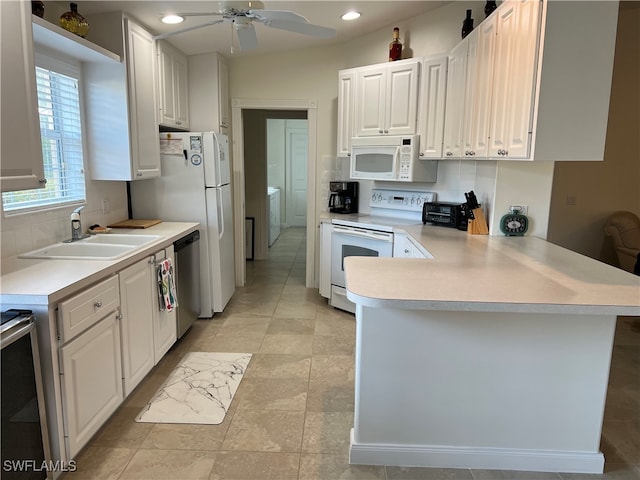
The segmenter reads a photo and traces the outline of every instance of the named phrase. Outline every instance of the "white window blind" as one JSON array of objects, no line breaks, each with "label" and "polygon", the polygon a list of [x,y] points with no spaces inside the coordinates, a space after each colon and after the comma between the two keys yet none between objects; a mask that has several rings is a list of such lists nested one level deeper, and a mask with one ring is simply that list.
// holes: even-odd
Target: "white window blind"
[{"label": "white window blind", "polygon": [[79,79],[46,68],[36,67],[36,77],[41,134],[45,176],[47,180],[46,188],[2,193],[4,211],[9,213],[85,202],[85,189],[82,134],[79,95]]}]

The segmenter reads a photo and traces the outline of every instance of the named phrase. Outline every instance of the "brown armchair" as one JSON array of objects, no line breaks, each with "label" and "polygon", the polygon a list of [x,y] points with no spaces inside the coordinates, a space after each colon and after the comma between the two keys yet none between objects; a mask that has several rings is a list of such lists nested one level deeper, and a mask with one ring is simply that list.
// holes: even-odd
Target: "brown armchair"
[{"label": "brown armchair", "polygon": [[623,269],[633,273],[640,263],[640,219],[634,213],[626,211],[620,211],[612,214],[605,224],[604,229],[605,234],[611,237],[613,242],[620,265]]}]

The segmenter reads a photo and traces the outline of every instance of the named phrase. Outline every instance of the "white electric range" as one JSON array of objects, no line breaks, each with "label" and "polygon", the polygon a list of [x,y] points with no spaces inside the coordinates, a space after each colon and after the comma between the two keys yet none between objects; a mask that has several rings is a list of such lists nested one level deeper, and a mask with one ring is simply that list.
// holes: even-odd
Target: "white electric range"
[{"label": "white electric range", "polygon": [[432,202],[436,200],[436,193],[420,191],[406,191],[382,189],[373,189],[369,201],[371,213],[367,214],[350,214],[332,217],[331,252],[331,291],[330,304],[335,307],[355,313],[355,305],[347,299],[346,295],[344,267],[344,258],[350,256],[393,257],[393,228],[405,225],[413,225],[422,223],[422,209],[425,202]]}]

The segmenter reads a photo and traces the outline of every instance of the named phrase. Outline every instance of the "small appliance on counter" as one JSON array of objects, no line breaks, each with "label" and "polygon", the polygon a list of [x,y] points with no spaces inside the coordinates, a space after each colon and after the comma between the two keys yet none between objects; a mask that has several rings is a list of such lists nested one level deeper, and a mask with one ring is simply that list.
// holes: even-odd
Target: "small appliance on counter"
[{"label": "small appliance on counter", "polygon": [[356,213],[358,212],[358,182],[348,181],[332,181],[329,186],[330,192],[328,209],[332,213],[339,213],[343,214]]},{"label": "small appliance on counter", "polygon": [[422,217],[422,223],[427,224],[425,223],[454,228],[465,231],[467,230],[468,223],[467,212],[463,204],[451,202],[426,202],[423,204]]}]

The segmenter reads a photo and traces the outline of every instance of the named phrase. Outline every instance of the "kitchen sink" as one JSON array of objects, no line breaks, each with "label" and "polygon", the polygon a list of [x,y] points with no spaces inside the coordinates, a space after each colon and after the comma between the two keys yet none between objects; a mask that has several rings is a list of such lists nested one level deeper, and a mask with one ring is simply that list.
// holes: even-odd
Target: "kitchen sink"
[{"label": "kitchen sink", "polygon": [[161,236],[153,235],[145,235],[113,234],[98,234],[80,241],[83,243],[113,245],[141,246],[151,242],[159,238]]},{"label": "kitchen sink", "polygon": [[111,260],[118,258],[132,252],[145,245],[161,237],[157,235],[104,234],[92,236],[78,241],[68,243],[64,242],[41,248],[18,256],[20,258],[57,259]]}]

